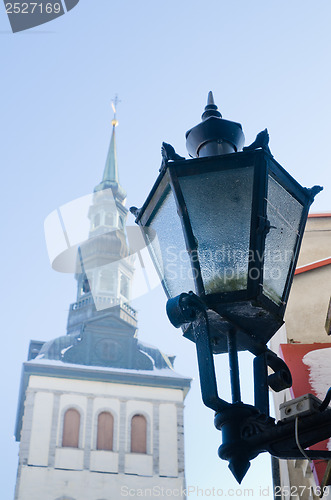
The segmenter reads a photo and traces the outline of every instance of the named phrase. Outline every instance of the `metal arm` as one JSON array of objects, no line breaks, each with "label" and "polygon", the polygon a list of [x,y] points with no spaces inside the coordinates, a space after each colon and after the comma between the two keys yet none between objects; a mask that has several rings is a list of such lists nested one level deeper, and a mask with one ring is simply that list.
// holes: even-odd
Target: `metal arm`
[{"label": "metal arm", "polygon": [[[217,452],[221,458],[229,461],[229,468],[240,484],[250,465],[250,461],[262,452],[268,452],[275,457],[291,459],[302,459],[306,457],[313,459],[331,459],[331,451],[305,451],[305,457],[298,447],[295,437],[294,421],[276,421],[269,416],[269,387],[278,392],[291,386],[292,382],[291,374],[285,362],[265,346],[263,352],[254,358],[254,383],[255,407],[241,402],[238,357],[236,341],[237,332],[235,326],[230,330],[227,338],[232,398],[232,404],[221,399],[218,394],[213,355],[210,340],[207,308],[203,301],[192,292],[188,294],[184,293],[167,301],[167,315],[176,328],[188,323],[192,327],[197,352],[202,398],[205,405],[216,412],[214,424],[222,433],[222,444]],[[298,428],[300,440],[300,447],[305,448],[331,436],[331,409],[326,409],[331,397],[331,389],[321,406],[319,412],[300,418]],[[268,366],[274,371],[268,375]]]},{"label": "metal arm", "polygon": [[178,327],[186,323],[190,322],[193,328],[195,339],[198,362],[200,383],[202,398],[205,405],[217,412],[221,411],[231,405],[229,403],[219,398],[218,394],[213,356],[209,336],[209,325],[206,307],[202,301],[195,295],[191,292],[190,294],[182,294],[172,299],[167,302],[167,312],[169,319],[174,326]]}]

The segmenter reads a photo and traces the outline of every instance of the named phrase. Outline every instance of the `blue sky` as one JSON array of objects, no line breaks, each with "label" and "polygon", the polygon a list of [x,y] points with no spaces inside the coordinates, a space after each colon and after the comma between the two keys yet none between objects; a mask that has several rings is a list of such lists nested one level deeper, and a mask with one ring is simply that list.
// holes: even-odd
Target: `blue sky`
[{"label": "blue sky", "polygon": [[[171,142],[180,155],[185,155],[185,132],[199,122],[209,90],[213,90],[215,99],[224,117],[242,123],[248,145],[258,132],[268,126],[271,150],[278,161],[304,186],[320,184],[326,189],[317,197],[312,212],[331,211],[330,174],[331,157],[329,124],[331,113],[330,92],[331,6],[329,1],[279,0],[187,1],[81,0],[73,10],[55,21],[25,32],[12,34],[4,7],[0,6],[1,107],[2,137],[0,152],[2,171],[3,301],[2,346],[3,396],[6,402],[2,420],[1,446],[3,457],[2,499],[12,499],[17,465],[17,445],[12,439],[18,393],[21,365],[25,359],[30,339],[48,340],[64,333],[69,305],[75,298],[74,276],[53,272],[49,264],[43,232],[43,222],[48,214],[65,203],[90,193],[101,178],[111,132],[111,99],[119,93],[117,138],[120,180],[128,193],[128,205],[141,205],[158,173],[161,141]],[[222,437],[213,427],[213,414],[200,403],[194,346],[170,326],[165,314],[165,298],[160,288],[136,301],[134,305],[139,311],[139,337],[177,357],[176,370],[195,379],[186,406],[186,461],[187,483],[202,488],[238,488],[227,467],[216,455]],[[271,485],[269,458],[265,455],[253,461],[241,489]],[[228,394],[226,360],[219,356],[218,369],[224,397]],[[245,354],[242,364],[245,375],[243,393],[251,397],[250,362]]]}]

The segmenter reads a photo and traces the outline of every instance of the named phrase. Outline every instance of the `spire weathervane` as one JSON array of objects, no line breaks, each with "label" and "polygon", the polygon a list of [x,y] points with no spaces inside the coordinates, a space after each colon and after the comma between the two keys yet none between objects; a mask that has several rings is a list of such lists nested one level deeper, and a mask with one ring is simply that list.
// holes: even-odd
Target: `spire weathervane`
[{"label": "spire weathervane", "polygon": [[116,94],[114,99],[112,100],[111,105],[114,113],[114,117],[111,123],[112,123],[113,127],[116,127],[118,125],[118,121],[116,117],[117,109],[116,111],[117,105],[120,101],[121,102],[118,98],[118,95]]},{"label": "spire weathervane", "polygon": [[111,102],[111,106],[114,114],[113,118],[111,122],[112,126],[112,133],[105,166],[101,183],[96,186],[95,190],[99,191],[117,185],[117,196],[121,197],[122,201],[124,200],[126,195],[124,190],[119,186],[118,170],[117,159],[116,146],[115,129],[118,124],[118,121],[116,116],[117,112],[117,106],[120,101],[116,93]]}]

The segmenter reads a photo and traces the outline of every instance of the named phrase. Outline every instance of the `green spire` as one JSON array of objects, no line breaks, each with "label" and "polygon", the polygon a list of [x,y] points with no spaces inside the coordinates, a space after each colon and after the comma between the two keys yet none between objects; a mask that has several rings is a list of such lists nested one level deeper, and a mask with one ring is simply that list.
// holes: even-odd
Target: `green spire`
[{"label": "green spire", "polygon": [[[100,183],[95,187],[94,191],[96,192],[101,191],[105,189],[111,188],[115,196],[122,202],[125,200],[126,196],[125,192],[119,183],[117,157],[116,144],[115,129],[118,124],[116,117],[116,109],[113,101],[112,106],[114,113],[114,117],[112,121],[112,134],[109,147],[105,165],[102,179]],[[115,105],[118,102],[117,97],[115,99]]]},{"label": "green spire", "polygon": [[119,183],[118,175],[117,154],[116,149],[116,145],[115,128],[119,122],[114,118],[112,121],[113,129],[106,161],[103,175],[102,182],[112,182]]}]

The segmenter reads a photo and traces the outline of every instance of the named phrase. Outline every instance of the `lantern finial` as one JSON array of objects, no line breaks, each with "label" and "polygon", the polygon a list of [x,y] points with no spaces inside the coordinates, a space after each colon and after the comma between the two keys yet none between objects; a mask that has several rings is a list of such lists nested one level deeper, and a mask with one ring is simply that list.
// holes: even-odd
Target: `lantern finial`
[{"label": "lantern finial", "polygon": [[204,121],[210,117],[213,116],[218,118],[222,118],[222,115],[215,104],[213,94],[211,90],[208,94],[207,103],[207,104],[201,118]]},{"label": "lantern finial", "polygon": [[213,95],[212,91],[209,91],[208,96],[207,104],[209,105],[211,104],[215,104]]}]

